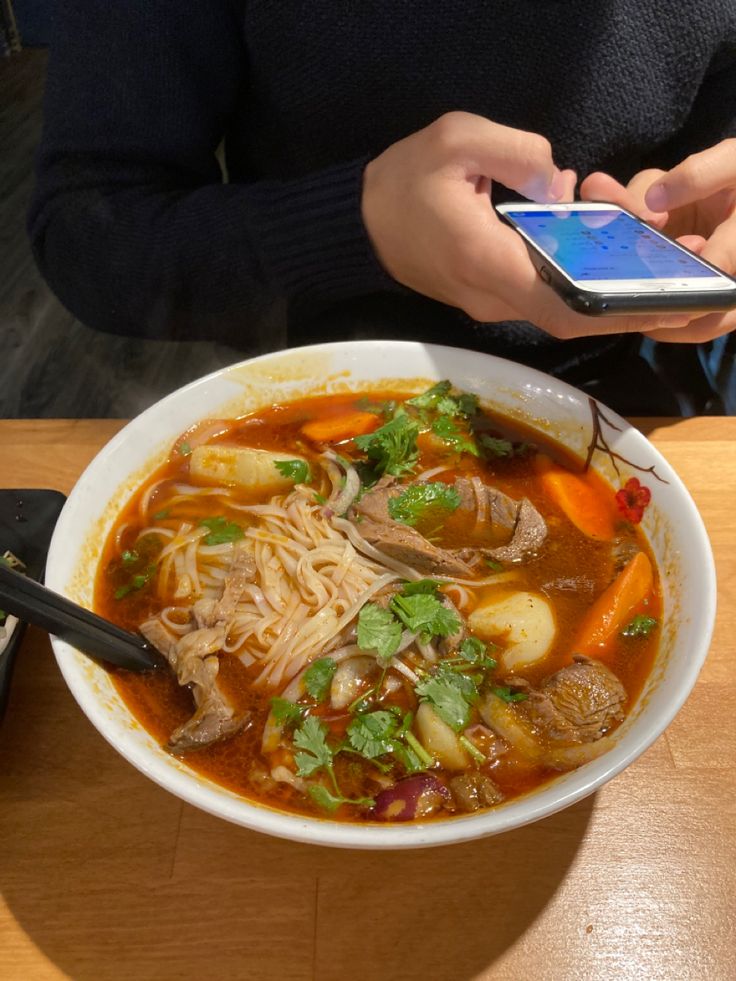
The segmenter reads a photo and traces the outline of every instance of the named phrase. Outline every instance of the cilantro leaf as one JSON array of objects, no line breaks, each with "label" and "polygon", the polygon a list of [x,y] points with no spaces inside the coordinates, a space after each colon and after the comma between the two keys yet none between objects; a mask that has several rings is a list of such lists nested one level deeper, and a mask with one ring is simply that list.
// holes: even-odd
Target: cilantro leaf
[{"label": "cilantro leaf", "polygon": [[441,584],[440,581],[428,578],[424,578],[416,581],[408,581],[403,584],[401,591],[404,596],[408,596],[420,594],[427,594],[435,596]]},{"label": "cilantro leaf", "polygon": [[412,472],[418,460],[417,438],[419,433],[419,426],[403,409],[399,409],[391,420],[370,434],[356,436],[352,442],[374,462],[375,468],[380,474],[389,474],[397,476]]},{"label": "cilantro leaf", "polygon": [[407,403],[421,409],[431,409],[436,408],[438,401],[448,395],[452,387],[450,380],[442,380],[429,388],[424,392],[407,400]]},{"label": "cilantro leaf", "polygon": [[492,658],[486,656],[487,648],[485,644],[477,638],[472,636],[468,636],[461,643],[458,650],[458,654],[467,662],[485,670],[492,670],[496,668],[497,662]]},{"label": "cilantro leaf", "polygon": [[367,759],[372,759],[392,751],[392,738],[395,734],[399,724],[395,715],[388,711],[380,710],[360,715],[353,719],[347,729],[350,746]]},{"label": "cilantro leaf", "polygon": [[332,770],[333,751],[327,744],[326,739],[327,729],[315,716],[309,716],[300,728],[294,732],[294,745],[304,752],[297,752],[294,757],[299,776],[309,776],[320,769]]},{"label": "cilantro leaf", "polygon": [[313,662],[305,673],[304,678],[305,687],[310,696],[320,703],[325,699],[329,691],[331,682],[337,668],[335,661],[329,657],[323,657]]},{"label": "cilantro leaf", "polygon": [[305,707],[275,695],[270,701],[271,712],[277,724],[287,726],[297,725],[301,720],[305,711]]},{"label": "cilantro leaf", "polygon": [[177,445],[177,451],[180,455],[186,457],[192,454],[192,448],[188,441],[184,441]]},{"label": "cilantro leaf", "polygon": [[459,493],[454,487],[440,482],[423,482],[409,485],[400,495],[389,498],[388,509],[390,517],[394,520],[411,526],[415,525],[428,514],[439,510],[452,512],[459,507],[461,500]]},{"label": "cilantro leaf", "polygon": [[507,439],[489,436],[488,434],[481,434],[479,438],[480,444],[487,456],[502,458],[513,456],[514,450],[513,443]]},{"label": "cilantro leaf", "polygon": [[335,795],[322,785],[316,784],[308,787],[308,791],[313,800],[320,806],[326,810],[333,812],[341,805],[345,803],[350,804],[367,807],[373,807],[375,803],[374,798],[364,798],[350,799],[340,795]]},{"label": "cilantro leaf", "polygon": [[529,696],[524,692],[512,692],[509,686],[499,686],[492,688],[494,694],[505,702],[510,703],[526,700]]},{"label": "cilantro leaf", "polygon": [[440,600],[433,596],[426,594],[418,594],[407,596],[397,595],[392,598],[390,608],[410,631],[420,633],[424,639],[436,636],[444,637],[451,636],[459,631],[461,627],[460,617],[451,609],[443,605]]},{"label": "cilantro leaf", "polygon": [[471,706],[478,698],[478,691],[475,682],[467,676],[447,669],[441,664],[435,673],[417,684],[415,690],[422,700],[430,703],[437,713],[453,730],[458,731],[466,727],[469,723]]},{"label": "cilantro leaf", "polygon": [[311,469],[309,463],[305,460],[297,459],[291,460],[274,461],[274,465],[285,478],[294,480],[295,483],[309,483],[312,479]]},{"label": "cilantro leaf", "polygon": [[647,637],[658,624],[657,619],[643,614],[638,614],[627,624],[621,632],[624,637]]},{"label": "cilantro leaf", "polygon": [[477,414],[479,407],[479,400],[477,395],[471,393],[461,392],[457,398],[458,404],[461,414],[469,417]]},{"label": "cilantro leaf", "polygon": [[503,571],[503,564],[496,560],[489,557],[485,557],[485,562],[488,567],[491,571],[498,572]]},{"label": "cilantro leaf", "polygon": [[432,432],[457,452],[467,452],[475,456],[480,456],[479,451],[474,441],[453,422],[447,415],[443,415],[434,420],[432,424]]},{"label": "cilantro leaf", "polygon": [[390,611],[383,608],[374,603],[366,603],[359,613],[357,627],[357,644],[363,650],[376,651],[380,657],[388,659],[395,653],[401,640],[402,628],[399,622]]},{"label": "cilantro leaf", "polygon": [[149,564],[143,571],[133,575],[128,583],[121,586],[115,590],[114,597],[117,600],[124,598],[131,592],[143,589],[152,579],[157,569],[157,564]]},{"label": "cilantro leaf", "polygon": [[206,545],[210,546],[237,541],[244,537],[244,532],[241,526],[228,521],[223,515],[215,517],[203,519],[200,523],[200,527],[207,527],[211,532],[205,537],[204,541]]},{"label": "cilantro leaf", "polygon": [[140,557],[138,552],[134,550],[124,550],[121,557],[122,564],[127,566],[132,565],[139,561]]}]

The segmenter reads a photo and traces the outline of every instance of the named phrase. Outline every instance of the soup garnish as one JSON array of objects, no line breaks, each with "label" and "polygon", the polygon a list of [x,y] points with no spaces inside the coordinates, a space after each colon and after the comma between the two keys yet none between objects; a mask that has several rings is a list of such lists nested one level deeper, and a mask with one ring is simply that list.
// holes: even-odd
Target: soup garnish
[{"label": "soup garnish", "polygon": [[602,752],[639,692],[656,653],[662,611],[655,568],[637,522],[646,503],[630,481],[618,494],[592,470],[583,471],[563,448],[483,409],[476,398],[443,381],[411,399],[391,392],[315,397],[277,405],[239,419],[202,423],[177,441],[169,459],[129,502],[107,541],[96,585],[96,607],[123,627],[139,629],[164,655],[172,669],[139,676],[116,670],[113,680],[130,708],[152,734],[196,770],[252,799],[283,809],[356,821],[405,821],[473,812],[513,798]]}]

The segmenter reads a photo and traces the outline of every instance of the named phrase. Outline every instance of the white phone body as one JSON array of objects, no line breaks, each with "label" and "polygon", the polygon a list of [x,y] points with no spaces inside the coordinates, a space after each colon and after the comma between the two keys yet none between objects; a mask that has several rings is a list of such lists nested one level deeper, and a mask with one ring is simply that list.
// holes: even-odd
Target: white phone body
[{"label": "white phone body", "polygon": [[562,204],[538,204],[522,202],[498,204],[495,209],[524,239],[541,278],[555,289],[572,308],[591,315],[631,313],[727,310],[736,305],[736,280],[621,207],[607,203],[577,202]]}]

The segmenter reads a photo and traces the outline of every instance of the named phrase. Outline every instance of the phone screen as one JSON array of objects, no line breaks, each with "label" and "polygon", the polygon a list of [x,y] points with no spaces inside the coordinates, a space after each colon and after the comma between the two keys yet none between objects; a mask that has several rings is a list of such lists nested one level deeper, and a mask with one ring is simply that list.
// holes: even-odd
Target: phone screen
[{"label": "phone screen", "polygon": [[616,210],[527,211],[522,207],[506,212],[541,250],[551,256],[572,280],[584,281],[711,278],[718,274],[624,212]]}]

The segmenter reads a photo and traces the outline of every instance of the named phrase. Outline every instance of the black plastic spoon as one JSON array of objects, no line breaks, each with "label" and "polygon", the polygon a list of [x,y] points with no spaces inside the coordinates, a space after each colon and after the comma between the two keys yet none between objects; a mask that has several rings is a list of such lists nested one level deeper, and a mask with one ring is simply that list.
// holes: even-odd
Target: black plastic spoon
[{"label": "black plastic spoon", "polygon": [[162,666],[163,661],[154,649],[142,636],[124,630],[12,569],[0,563],[0,608],[23,620],[40,627],[71,644],[82,652],[113,665],[133,671],[145,671]]}]

